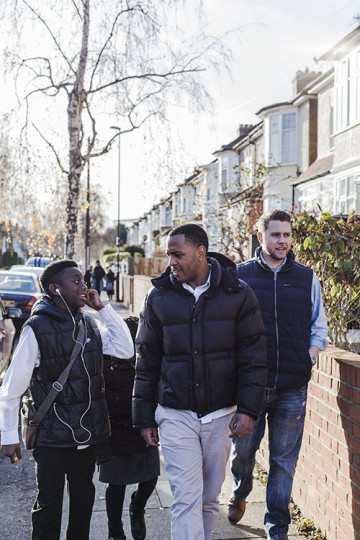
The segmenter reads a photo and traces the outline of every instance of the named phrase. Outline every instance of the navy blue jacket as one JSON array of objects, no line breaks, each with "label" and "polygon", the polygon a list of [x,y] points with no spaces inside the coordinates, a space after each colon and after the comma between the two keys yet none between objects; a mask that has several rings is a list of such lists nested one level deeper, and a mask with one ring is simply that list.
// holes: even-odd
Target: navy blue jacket
[{"label": "navy blue jacket", "polygon": [[258,298],[264,323],[266,328],[268,373],[267,387],[281,389],[299,388],[310,380],[312,366],[309,353],[312,305],[311,298],[311,291],[313,274],[312,270],[296,262],[292,250],[288,253],[286,264],[275,274],[260,258],[261,248],[257,248],[254,258],[237,266],[238,277],[248,283]]}]

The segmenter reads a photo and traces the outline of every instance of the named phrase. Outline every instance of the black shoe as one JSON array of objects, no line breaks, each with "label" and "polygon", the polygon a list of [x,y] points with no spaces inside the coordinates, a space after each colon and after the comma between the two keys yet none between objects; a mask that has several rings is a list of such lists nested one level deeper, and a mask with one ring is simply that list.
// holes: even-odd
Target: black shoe
[{"label": "black shoe", "polygon": [[125,532],[123,531],[122,522],[120,527],[116,526],[115,530],[119,531],[115,534],[117,535],[110,536],[110,531],[108,540],[126,540]]},{"label": "black shoe", "polygon": [[131,502],[129,507],[129,511],[131,527],[131,531],[132,535],[135,540],[144,540],[146,536],[146,528],[144,516],[146,510],[142,507],[137,505],[135,500],[136,496],[136,490],[131,496]]}]

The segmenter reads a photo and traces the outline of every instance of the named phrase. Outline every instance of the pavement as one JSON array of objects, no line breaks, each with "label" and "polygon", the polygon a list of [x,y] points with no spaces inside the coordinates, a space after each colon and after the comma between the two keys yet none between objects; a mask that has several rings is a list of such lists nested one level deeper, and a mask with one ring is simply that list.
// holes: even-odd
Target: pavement
[{"label": "pavement", "polygon": [[[32,451],[22,450],[22,462],[11,465],[8,459],[0,453],[0,507],[1,523],[0,536],[1,540],[26,540],[30,538],[30,512],[36,493],[34,462]],[[226,478],[220,496],[220,511],[212,535],[212,540],[262,539],[266,537],[263,528],[263,518],[265,506],[265,496],[266,488],[258,479],[254,479],[254,488],[247,501],[246,511],[242,520],[238,525],[232,525],[227,518],[227,502],[231,494],[231,475],[228,466]],[[156,487],[147,504],[145,517],[147,528],[147,540],[170,540],[171,536],[170,530],[172,497],[170,487],[166,477],[163,460],[161,455],[161,473]],[[107,521],[105,503],[105,491],[106,485],[99,482],[97,470],[94,476],[94,481],[96,488],[95,500],[91,525],[90,540],[104,540],[108,539],[107,530]],[[124,530],[127,538],[131,540],[129,512],[130,497],[136,486],[127,486],[123,515]],[[291,523],[289,531],[289,540],[303,540],[304,537],[298,534],[295,525]],[[120,303],[112,302],[115,309],[123,317],[133,314]],[[63,539],[67,519],[68,501],[65,493],[63,511],[63,528],[61,538]]]}]

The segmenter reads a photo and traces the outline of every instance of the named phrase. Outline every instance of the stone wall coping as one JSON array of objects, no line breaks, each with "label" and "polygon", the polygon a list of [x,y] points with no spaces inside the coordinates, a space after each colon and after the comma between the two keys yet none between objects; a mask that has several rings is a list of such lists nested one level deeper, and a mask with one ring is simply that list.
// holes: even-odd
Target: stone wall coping
[{"label": "stone wall coping", "polygon": [[335,359],[336,361],[343,362],[356,368],[360,368],[360,355],[349,351],[347,351],[331,345],[328,345],[325,351],[321,351],[320,354],[323,357],[327,357]]}]

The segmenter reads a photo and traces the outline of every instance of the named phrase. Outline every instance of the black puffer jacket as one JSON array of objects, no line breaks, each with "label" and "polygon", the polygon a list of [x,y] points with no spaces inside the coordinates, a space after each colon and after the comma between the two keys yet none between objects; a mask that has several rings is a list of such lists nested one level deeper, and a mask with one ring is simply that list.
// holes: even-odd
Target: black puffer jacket
[{"label": "black puffer jacket", "polygon": [[132,427],[132,420],[131,399],[133,387],[135,370],[134,366],[130,361],[117,358],[108,355],[104,355],[104,368],[105,390],[106,399],[111,423],[111,434],[109,441],[111,448],[112,454],[116,455],[121,454],[126,454],[146,451],[146,444],[139,430]]},{"label": "black puffer jacket", "polygon": [[176,409],[193,410],[200,416],[225,407],[237,405],[237,411],[256,418],[260,409],[266,380],[266,347],[263,324],[257,300],[250,287],[236,277],[236,265],[220,254],[209,254],[208,261],[211,266],[210,288],[195,302],[194,295],[184,289],[172,274],[170,268],[152,282],[154,286],[146,296],[140,317],[140,324],[137,340],[137,357],[133,404],[133,425],[142,428],[156,426],[154,415],[157,403]]}]

